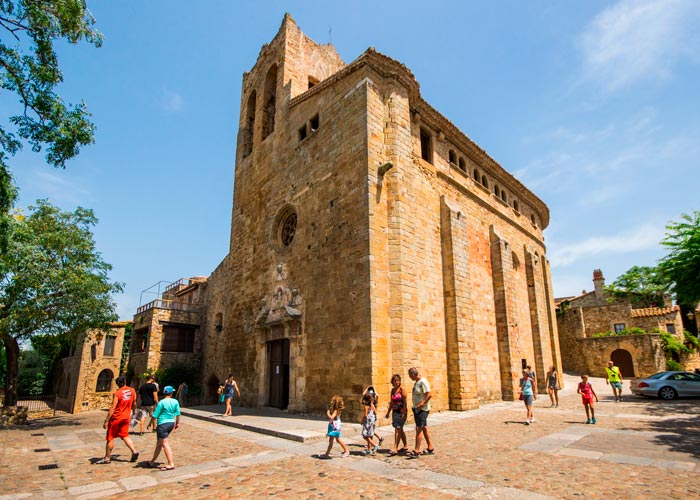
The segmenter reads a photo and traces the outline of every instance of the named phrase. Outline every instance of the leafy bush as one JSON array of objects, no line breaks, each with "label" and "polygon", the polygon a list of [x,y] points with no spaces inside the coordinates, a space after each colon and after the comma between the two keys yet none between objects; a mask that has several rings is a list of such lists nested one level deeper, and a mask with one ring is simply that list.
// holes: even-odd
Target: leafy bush
[{"label": "leafy bush", "polygon": [[633,327],[628,329],[626,328],[618,332],[607,331],[605,332],[599,332],[592,335],[593,338],[609,337],[614,336],[639,335],[647,334],[647,332],[641,328],[637,327]]},{"label": "leafy bush", "polygon": [[666,332],[661,332],[660,335],[662,342],[662,346],[667,355],[674,355],[678,356],[683,353],[688,353],[692,350],[688,348],[673,335]]},{"label": "leafy bush", "polygon": [[188,386],[188,396],[198,396],[201,392],[201,386],[199,385],[200,375],[199,368],[190,365],[179,363],[166,368],[159,369],[152,372],[161,389],[167,385],[177,388],[182,382],[186,382]]},{"label": "leafy bush", "polygon": [[694,351],[700,349],[700,343],[699,339],[688,331],[684,329],[684,343],[689,349]]},{"label": "leafy bush", "polygon": [[666,369],[669,371],[682,371],[682,365],[676,361],[671,359],[667,359],[666,364]]}]

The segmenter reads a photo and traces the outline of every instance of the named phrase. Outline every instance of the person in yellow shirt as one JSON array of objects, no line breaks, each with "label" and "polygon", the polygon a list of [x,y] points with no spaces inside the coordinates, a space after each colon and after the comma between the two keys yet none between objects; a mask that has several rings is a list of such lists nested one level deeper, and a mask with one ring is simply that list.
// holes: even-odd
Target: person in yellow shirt
[{"label": "person in yellow shirt", "polygon": [[621,400],[622,384],[622,380],[619,367],[615,366],[613,361],[609,361],[606,370],[607,376],[606,383],[612,386],[614,396],[616,402],[622,401]]}]

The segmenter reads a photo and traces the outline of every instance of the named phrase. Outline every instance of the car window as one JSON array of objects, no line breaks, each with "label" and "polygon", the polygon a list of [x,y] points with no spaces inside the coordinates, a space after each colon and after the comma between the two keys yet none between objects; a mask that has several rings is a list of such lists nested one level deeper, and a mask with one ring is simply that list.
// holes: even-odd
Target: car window
[{"label": "car window", "polygon": [[668,376],[668,380],[683,380],[683,378],[682,374],[674,374],[669,377]]},{"label": "car window", "polygon": [[652,375],[647,378],[652,379],[660,379],[669,373],[667,372],[661,372]]},{"label": "car window", "polygon": [[680,373],[682,374],[678,374],[680,380],[692,381],[696,381],[700,382],[700,376],[694,374],[688,373]]}]

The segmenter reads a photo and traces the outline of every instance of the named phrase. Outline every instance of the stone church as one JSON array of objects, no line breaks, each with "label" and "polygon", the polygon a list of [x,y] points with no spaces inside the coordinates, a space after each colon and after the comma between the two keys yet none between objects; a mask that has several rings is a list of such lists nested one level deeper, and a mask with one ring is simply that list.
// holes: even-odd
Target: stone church
[{"label": "stone church", "polygon": [[359,409],[360,394],[369,384],[378,389],[381,404],[387,403],[392,373],[400,373],[410,391],[407,369],[416,365],[432,384],[434,411],[475,409],[483,401],[513,399],[523,365],[532,365],[541,381],[550,365],[561,366],[549,267],[542,232],[549,222],[548,206],[421,97],[418,81],[403,64],[371,48],[346,65],[331,44],[319,45],[306,36],[287,14],[276,36],[262,48],[253,68],[243,75],[229,253],[206,281],[199,284],[201,305],[196,346],[207,400],[214,396],[217,383],[231,371],[240,384],[244,405],[285,407],[294,412],[323,413],[333,393],[342,395],[351,414]]}]

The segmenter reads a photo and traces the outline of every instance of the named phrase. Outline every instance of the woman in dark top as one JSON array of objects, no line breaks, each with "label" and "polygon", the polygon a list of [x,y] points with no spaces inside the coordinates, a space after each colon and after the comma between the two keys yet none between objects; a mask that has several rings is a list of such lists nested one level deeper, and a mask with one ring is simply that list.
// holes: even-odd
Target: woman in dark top
[{"label": "woman in dark top", "polygon": [[230,374],[224,383],[224,398],[226,406],[225,412],[223,415],[224,417],[232,415],[232,411],[231,404],[234,393],[235,392],[240,399],[240,393],[237,384],[233,378],[233,374]]},{"label": "woman in dark top", "polygon": [[558,393],[560,386],[558,373],[557,372],[555,366],[550,366],[549,370],[546,375],[547,389],[551,402],[551,407],[558,407]]}]

